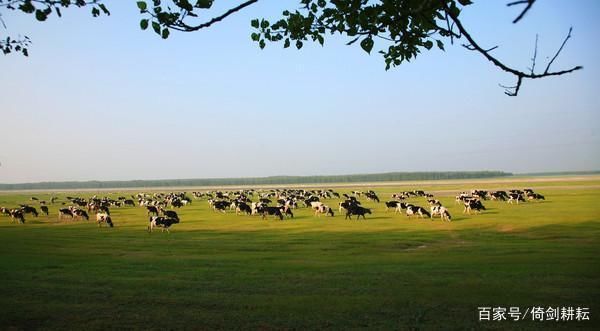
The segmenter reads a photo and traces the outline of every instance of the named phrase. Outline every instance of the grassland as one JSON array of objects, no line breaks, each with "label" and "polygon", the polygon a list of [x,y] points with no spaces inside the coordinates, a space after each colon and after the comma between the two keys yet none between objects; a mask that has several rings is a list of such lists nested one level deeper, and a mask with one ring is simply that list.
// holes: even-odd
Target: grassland
[{"label": "grassland", "polygon": [[[145,211],[137,206],[112,210],[115,228],[99,228],[92,222],[56,221],[56,206],[51,206],[51,217],[28,218],[26,224],[11,224],[9,218],[0,215],[0,329],[227,329],[378,329],[389,330],[428,329],[451,330],[478,329],[598,329],[600,308],[600,180],[595,176],[586,180],[532,181],[521,178],[516,181],[434,184],[374,188],[384,200],[393,192],[417,188],[439,192],[440,199],[453,215],[453,223],[414,219],[384,211],[384,204],[364,203],[375,211],[366,221],[346,220],[341,216],[315,218],[308,209],[298,209],[293,220],[279,220],[214,213],[203,200],[180,210],[182,223],[174,226],[171,233],[147,233]],[[590,307],[591,322],[535,322],[529,321],[477,322],[478,306],[508,307],[557,306]],[[500,202],[486,202],[487,211],[479,215],[463,215],[461,207],[454,204],[453,193],[474,188],[519,188],[530,187],[545,195],[547,201],[510,205]],[[30,193],[0,193],[0,207],[29,202]],[[35,193],[38,198],[49,199],[51,193]],[[87,191],[75,194],[88,197],[95,193]],[[339,192],[350,192],[352,187],[335,189]],[[425,206],[424,198],[412,200]]]}]

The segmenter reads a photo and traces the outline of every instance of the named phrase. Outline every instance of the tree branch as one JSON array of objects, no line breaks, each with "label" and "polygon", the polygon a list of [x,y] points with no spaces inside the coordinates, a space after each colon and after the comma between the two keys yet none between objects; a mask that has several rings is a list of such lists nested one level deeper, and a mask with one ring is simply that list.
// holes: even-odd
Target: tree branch
[{"label": "tree branch", "polygon": [[520,0],[518,1],[514,1],[510,3],[507,4],[508,7],[516,5],[524,4],[528,4],[526,6],[520,14],[513,21],[513,23],[516,23],[521,20],[524,16],[530,9],[536,0]]},{"label": "tree branch", "polygon": [[[257,0],[248,0],[235,7],[231,8],[221,15],[213,18],[206,22],[196,26],[192,26],[188,25],[181,20],[174,26],[170,26],[168,27],[173,29],[186,32],[190,32],[197,31],[201,29],[209,27],[214,24],[221,21],[232,14],[237,12],[259,1]],[[175,28],[180,27],[181,29]]]},{"label": "tree branch", "polygon": [[[517,84],[513,87],[507,89],[506,94],[510,96],[516,96],[518,93],[521,85],[524,78],[531,79],[537,79],[552,76],[558,76],[582,69],[582,66],[576,66],[566,70],[553,72],[549,72],[550,66],[562,50],[567,41],[571,36],[572,27],[570,28],[569,33],[553,58],[549,63],[545,71],[541,74],[535,74],[532,69],[531,74],[510,67],[491,55],[488,50],[483,49],[474,39],[469,33],[458,18],[456,14],[455,16],[446,4],[445,9],[446,12],[456,25],[460,33],[465,36],[470,45],[464,46],[471,50],[476,51],[483,55],[486,59],[502,70],[512,74],[517,77]],[[510,89],[515,89],[511,93]]]}]

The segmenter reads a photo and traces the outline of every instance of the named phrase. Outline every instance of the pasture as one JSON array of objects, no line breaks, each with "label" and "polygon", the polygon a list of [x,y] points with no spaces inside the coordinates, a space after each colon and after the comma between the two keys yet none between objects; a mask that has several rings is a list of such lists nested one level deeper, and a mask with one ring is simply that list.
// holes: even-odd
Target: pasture
[{"label": "pasture", "polygon": [[[600,178],[590,177],[584,180],[565,179],[548,181],[521,178],[499,182],[490,181],[381,187],[365,185],[333,188],[340,193],[371,188],[380,196],[381,203],[360,201],[374,212],[364,220],[345,220],[336,207],[339,199],[324,200],[336,211],[335,217],[315,217],[309,207],[296,209],[294,218],[283,220],[214,212],[203,199],[177,210],[182,221],[166,232],[147,233],[148,218],[143,207],[110,208],[115,228],[98,228],[92,216],[89,221],[57,220],[57,211],[67,194],[85,197],[130,195],[144,190],[125,192],[0,193],[0,206],[14,207],[21,203],[37,204],[29,200],[32,195],[49,201],[51,194],[61,199],[50,207],[50,217],[27,215],[25,224],[10,223],[10,217],[0,215],[0,329],[157,329],[259,329],[263,330],[302,329],[462,330],[467,329],[598,329],[600,309]],[[478,322],[479,306],[530,308],[534,306],[551,307],[589,307],[591,321],[531,321],[531,316],[522,321]],[[384,209],[392,193],[416,188],[431,192],[451,211],[453,222],[406,217]],[[480,214],[464,215],[462,206],[454,202],[457,192],[475,189],[529,188],[544,194],[547,200],[510,205],[500,201],[484,201],[487,210]],[[428,208],[425,197],[413,197],[409,201]]]}]

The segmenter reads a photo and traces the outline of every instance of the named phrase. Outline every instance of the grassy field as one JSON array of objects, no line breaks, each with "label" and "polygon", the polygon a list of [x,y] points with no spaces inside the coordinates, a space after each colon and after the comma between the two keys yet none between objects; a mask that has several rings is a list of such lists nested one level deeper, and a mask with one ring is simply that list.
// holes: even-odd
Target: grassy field
[{"label": "grassy field", "polygon": [[[515,182],[437,185],[429,183],[418,188],[440,192],[440,199],[453,215],[452,223],[415,219],[385,211],[384,204],[363,203],[375,211],[366,221],[346,220],[341,216],[316,218],[307,208],[296,210],[294,219],[286,221],[212,212],[205,201],[197,201],[179,211],[183,223],[174,226],[171,233],[147,233],[145,210],[139,207],[112,208],[115,228],[99,228],[91,221],[57,221],[57,205],[50,206],[51,216],[28,217],[26,224],[12,224],[7,216],[0,217],[0,329],[116,329],[299,329],[463,330],[468,329],[598,329],[600,308],[600,181],[596,176],[584,181],[528,181],[522,178]],[[455,205],[453,195],[463,189],[539,187],[548,200],[514,205],[490,201],[485,203],[488,210],[480,215],[463,215],[461,206]],[[531,307],[589,307],[591,322],[529,321],[478,322],[479,306],[500,307],[520,307],[522,312]],[[29,202],[30,193],[2,193],[0,197],[0,206],[12,207]],[[412,186],[373,188],[384,201],[391,193],[417,188]],[[36,197],[49,200],[50,193],[35,193]],[[95,192],[79,192],[71,195],[90,197]],[[413,202],[426,206],[425,198],[412,198]],[[350,192],[352,188],[339,188],[340,193]],[[328,205],[337,206],[337,200],[329,200]]]}]

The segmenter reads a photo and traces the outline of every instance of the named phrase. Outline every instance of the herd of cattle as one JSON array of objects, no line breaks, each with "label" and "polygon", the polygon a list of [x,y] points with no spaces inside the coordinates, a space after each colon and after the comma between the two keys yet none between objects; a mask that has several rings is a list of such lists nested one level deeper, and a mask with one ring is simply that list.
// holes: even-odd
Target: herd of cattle
[{"label": "herd of cattle", "polygon": [[[379,203],[380,199],[374,191],[356,191],[340,194],[332,190],[276,189],[262,191],[251,189],[227,191],[192,192],[193,200],[206,200],[211,208],[216,212],[235,211],[236,214],[258,215],[265,219],[270,215],[281,220],[294,217],[294,210],[301,208],[310,208],[316,217],[323,215],[334,216],[336,211],[323,201],[334,199],[341,200],[337,204],[337,211],[345,214],[345,219],[360,218],[366,219],[366,214],[372,214],[371,209],[363,207],[360,200],[364,197],[367,201]],[[65,197],[70,202],[61,202],[62,207],[58,208],[58,220],[68,219],[73,220],[89,220],[89,215],[95,213],[98,226],[106,225],[110,227],[114,226],[109,209],[115,207],[138,206],[144,208],[149,219],[147,229],[150,233],[157,227],[168,231],[171,226],[180,222],[179,214],[175,210],[193,203],[186,192],[170,193],[139,193],[129,197],[121,196],[116,199],[94,196],[88,199],[80,197]],[[403,213],[408,217],[431,218],[438,217],[443,221],[451,221],[452,217],[448,209],[432,194],[419,190],[391,194],[391,200],[385,202],[385,211],[394,210],[394,213]],[[473,190],[469,193],[463,191],[455,197],[456,204],[464,205],[463,214],[480,213],[486,209],[482,201],[489,200],[505,201],[510,204],[534,200],[545,200],[544,196],[530,189],[516,190],[494,191]],[[28,204],[22,204],[17,208],[0,207],[0,213],[9,216],[12,222],[25,223],[25,215],[30,214],[37,218],[39,214],[36,208]],[[48,204],[53,205],[59,201],[56,197],[52,197],[49,203],[32,196],[31,201],[37,202],[42,214],[49,216]],[[428,205],[428,209],[406,200],[425,198]]]}]

